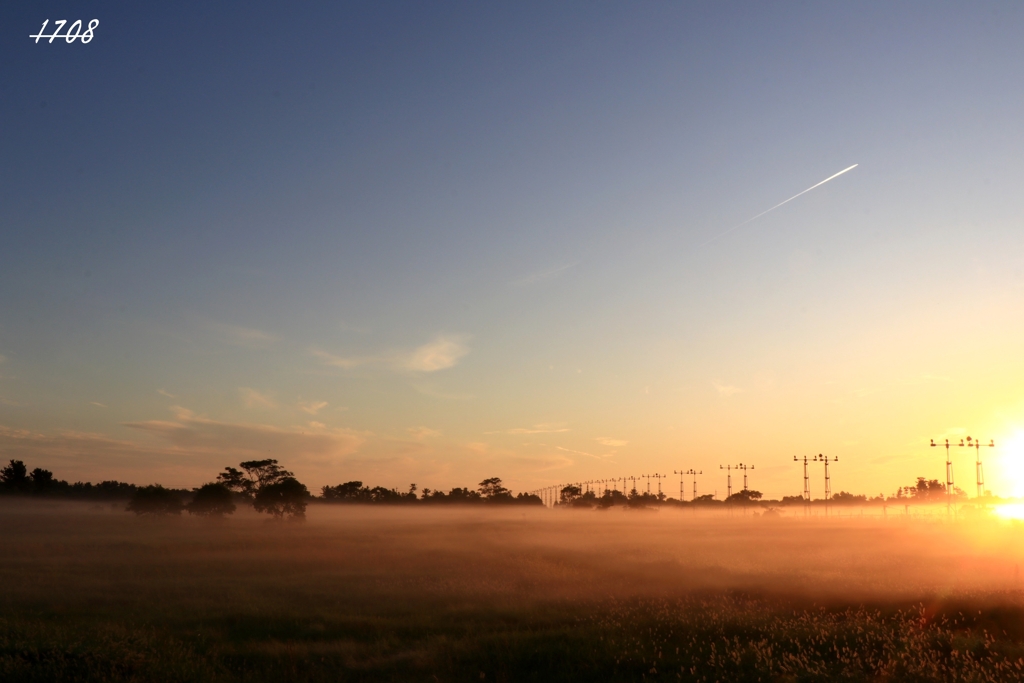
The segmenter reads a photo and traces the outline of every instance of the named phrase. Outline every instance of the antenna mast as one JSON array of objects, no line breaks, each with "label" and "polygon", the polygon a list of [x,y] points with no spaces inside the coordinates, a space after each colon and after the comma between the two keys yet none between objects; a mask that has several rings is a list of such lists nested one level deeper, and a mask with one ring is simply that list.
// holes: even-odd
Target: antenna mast
[{"label": "antenna mast", "polygon": [[[954,486],[954,480],[953,469],[950,452],[950,444],[948,439],[944,439],[944,444],[946,452],[946,482],[947,504],[947,515],[952,515],[953,511],[953,505],[952,498]],[[931,440],[929,446],[936,447],[940,445]],[[963,447],[966,444],[961,440],[959,446]]]},{"label": "antenna mast", "polygon": [[989,444],[983,444],[980,439],[972,441],[972,437],[966,436],[967,446],[974,446],[976,450],[976,477],[977,497],[980,498],[984,495],[984,481],[983,468],[980,456],[980,447],[994,447],[994,441],[991,439]]},{"label": "antenna mast", "polygon": [[[826,517],[828,516],[830,500],[831,500],[831,488],[829,468],[829,464],[830,460],[828,456],[824,456],[819,454],[811,460],[824,463],[825,481],[825,507]],[[831,460],[833,462],[837,462],[837,456],[833,456]]]}]

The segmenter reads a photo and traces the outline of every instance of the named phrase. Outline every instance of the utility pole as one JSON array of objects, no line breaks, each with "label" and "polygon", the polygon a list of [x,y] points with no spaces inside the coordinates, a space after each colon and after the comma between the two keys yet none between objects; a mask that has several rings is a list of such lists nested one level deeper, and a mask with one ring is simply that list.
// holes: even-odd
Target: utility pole
[{"label": "utility pole", "polygon": [[748,488],[747,483],[747,470],[753,470],[755,466],[748,466],[741,463],[735,468],[743,470],[743,489],[745,492]]},{"label": "utility pole", "polygon": [[[829,464],[830,460],[828,456],[823,456],[821,453],[811,459],[816,462],[824,462],[825,480],[825,507],[826,517],[828,516],[830,500],[831,500],[831,489],[829,469]],[[833,456],[831,460],[832,462],[836,462],[838,460],[837,456]]]},{"label": "utility pole", "polygon": [[696,471],[692,468],[688,470],[683,474],[693,474],[693,488],[692,493],[693,497],[692,500],[695,500],[697,496],[697,492],[696,477],[698,474],[702,474],[702,471]]},{"label": "utility pole", "polygon": [[684,477],[686,473],[682,470],[678,471],[673,470],[673,474],[680,474],[679,489],[679,499],[681,503],[684,499]]},{"label": "utility pole", "polygon": [[983,444],[980,439],[972,441],[972,437],[968,436],[966,440],[968,447],[973,446],[976,450],[976,477],[977,497],[980,498],[984,495],[984,478],[981,459],[980,458],[980,447],[994,447],[994,441],[991,439],[989,444]]},{"label": "utility pole", "polygon": [[722,466],[720,464],[720,470],[723,469],[727,471],[727,500],[731,497],[732,493],[731,486],[731,470],[734,467],[730,465]]},{"label": "utility pole", "polygon": [[[810,489],[809,485],[808,464],[809,460],[806,455],[802,457],[803,463],[803,478],[804,482],[803,493],[805,504],[809,504],[811,499]],[[794,456],[793,460],[799,462],[798,456]]]},{"label": "utility pole", "polygon": [[[950,452],[950,444],[948,439],[944,439],[944,444],[936,444],[934,440],[930,440],[930,447],[936,447],[940,445],[945,445],[946,455],[946,481],[947,503],[947,515],[951,516],[953,512],[953,506],[952,499],[954,484],[954,480],[953,469]],[[963,447],[966,444],[961,440],[959,446]]]}]

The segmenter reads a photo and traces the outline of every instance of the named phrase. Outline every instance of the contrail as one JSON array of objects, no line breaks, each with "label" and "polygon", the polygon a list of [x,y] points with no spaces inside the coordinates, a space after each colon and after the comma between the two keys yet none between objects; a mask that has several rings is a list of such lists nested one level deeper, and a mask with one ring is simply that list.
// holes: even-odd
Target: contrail
[{"label": "contrail", "polygon": [[835,174],[780,203],[733,227],[713,237],[700,245],[700,247],[706,246],[733,231],[780,207],[804,194],[857,167],[860,164],[855,164]]}]

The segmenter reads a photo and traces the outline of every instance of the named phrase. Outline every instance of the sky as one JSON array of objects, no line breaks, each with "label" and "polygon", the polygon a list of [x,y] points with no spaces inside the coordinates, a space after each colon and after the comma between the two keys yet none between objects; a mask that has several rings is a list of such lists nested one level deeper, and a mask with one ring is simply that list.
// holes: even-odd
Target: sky
[{"label": "sky", "polygon": [[[988,489],[999,495],[1024,495],[1024,93],[1024,5],[1017,3],[188,3],[43,2],[0,6],[0,459],[16,458],[72,481],[110,479],[193,487],[245,459],[275,457],[312,489],[352,480],[395,488],[467,486],[494,475],[518,492],[562,483],[659,473],[666,493],[677,494],[679,470],[699,469],[698,493],[725,493],[724,465],[751,464],[750,486],[772,497],[801,493],[802,471],[793,456],[835,455],[832,489],[886,495],[922,476],[943,480],[945,453],[928,439],[994,438],[984,454]],[[30,40],[45,19],[100,19],[90,44]],[[953,448],[956,484],[974,495],[974,452]],[[752,221],[747,220],[855,163],[857,168]],[[812,496],[822,495],[822,471],[813,469]]]}]

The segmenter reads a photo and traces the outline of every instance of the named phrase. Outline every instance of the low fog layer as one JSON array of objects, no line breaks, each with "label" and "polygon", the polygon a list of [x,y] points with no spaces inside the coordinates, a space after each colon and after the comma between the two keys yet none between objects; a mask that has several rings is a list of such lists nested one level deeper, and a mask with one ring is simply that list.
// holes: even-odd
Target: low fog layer
[{"label": "low fog layer", "polygon": [[22,597],[79,583],[75,595],[102,594],[111,582],[162,585],[179,599],[188,600],[188,583],[214,574],[231,590],[314,591],[328,596],[335,589],[352,599],[377,595],[508,600],[601,599],[635,596],[668,597],[707,589],[738,589],[814,599],[863,600],[1018,590],[1024,528],[1017,523],[988,520],[950,523],[938,514],[929,519],[871,518],[813,519],[746,516],[704,516],[672,511],[566,511],[542,509],[385,509],[356,506],[312,506],[306,523],[274,522],[244,512],[220,523],[188,518],[143,520],[106,506],[39,504],[0,507],[5,550],[4,579]]}]

